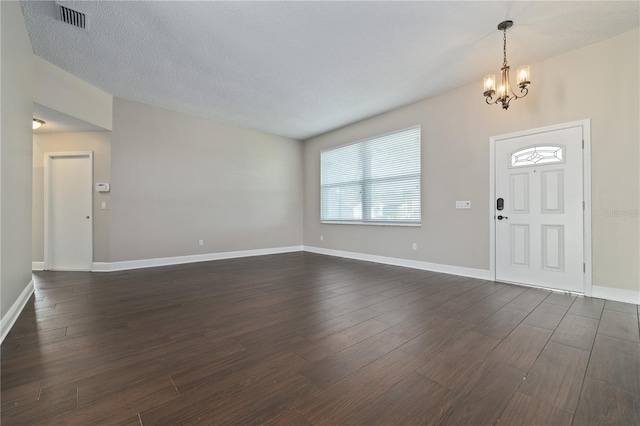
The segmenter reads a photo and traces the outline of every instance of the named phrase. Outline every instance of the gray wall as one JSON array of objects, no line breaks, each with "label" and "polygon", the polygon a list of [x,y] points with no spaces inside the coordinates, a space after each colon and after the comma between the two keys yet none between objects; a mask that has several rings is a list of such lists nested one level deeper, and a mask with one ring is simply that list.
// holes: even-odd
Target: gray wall
[{"label": "gray wall", "polygon": [[112,122],[113,96],[69,73],[41,58],[36,56],[34,60],[35,66],[35,79],[34,102],[52,109],[108,130],[112,130]]},{"label": "gray wall", "polygon": [[[302,245],[302,147],[299,141],[224,124],[201,118],[116,98],[113,103],[111,220],[110,233],[110,262],[266,248]],[[198,239],[204,240],[204,246],[198,246]]]},{"label": "gray wall", "polygon": [[32,112],[33,54],[19,2],[9,1],[1,1],[0,5],[1,73],[0,82],[1,104],[0,185],[0,232],[1,236],[0,255],[0,312],[3,318],[30,282],[31,278],[31,194]]},{"label": "gray wall", "polygon": [[[44,261],[44,153],[51,152],[93,151],[93,183],[104,182],[109,183],[111,178],[111,132],[97,132],[53,133],[33,135],[33,210],[32,259],[35,263]],[[93,196],[93,262],[109,262],[109,233],[110,193],[97,193],[94,189]],[[107,202],[107,210],[101,210],[101,202]]]},{"label": "gray wall", "polygon": [[[482,81],[314,138],[304,142],[304,244],[311,246],[489,270],[489,136],[584,119],[592,118],[592,212],[594,285],[639,291],[640,234],[639,217],[631,215],[619,217],[607,216],[607,210],[634,210],[639,208],[639,77],[639,32],[635,30],[590,46],[531,65],[532,83],[528,97],[514,102],[507,112],[496,106],[487,106],[482,96]],[[417,124],[422,124],[423,215],[421,228],[320,224],[320,217],[319,151],[323,149]],[[472,210],[454,210],[455,200],[472,200]],[[411,251],[412,242],[418,243],[418,251]]]}]

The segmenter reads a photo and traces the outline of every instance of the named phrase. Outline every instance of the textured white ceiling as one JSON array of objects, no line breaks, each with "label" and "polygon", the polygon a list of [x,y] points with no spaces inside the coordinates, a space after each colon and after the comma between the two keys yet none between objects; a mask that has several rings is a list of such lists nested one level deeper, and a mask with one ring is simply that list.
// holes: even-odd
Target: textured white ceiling
[{"label": "textured white ceiling", "polygon": [[[509,2],[261,2],[105,1],[95,2],[61,1],[65,5],[89,15],[89,31],[78,29],[57,21],[54,2],[21,2],[35,54],[115,96],[298,139],[304,139],[472,82],[478,82],[478,98],[468,102],[483,102],[481,80],[484,73],[497,73],[502,62],[502,35],[495,27],[504,19],[514,20],[514,27],[508,31],[508,58],[511,65],[529,64],[639,27],[639,1]],[[535,90],[536,77],[533,73],[531,90]]]},{"label": "textured white ceiling", "polygon": [[38,129],[34,130],[34,134],[69,132],[107,131],[105,129],[94,125],[79,119],[41,105],[37,103],[33,103],[33,117],[44,121],[46,123]]}]

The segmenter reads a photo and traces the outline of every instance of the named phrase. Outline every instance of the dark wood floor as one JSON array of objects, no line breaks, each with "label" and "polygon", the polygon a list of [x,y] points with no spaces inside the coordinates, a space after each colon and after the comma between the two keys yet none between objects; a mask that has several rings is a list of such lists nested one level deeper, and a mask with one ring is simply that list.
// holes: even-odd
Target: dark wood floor
[{"label": "dark wood floor", "polygon": [[637,306],[442,274],[304,253],[296,253],[104,274],[48,272],[35,274],[35,294],[2,345],[2,424],[138,425],[229,424],[331,425],[348,424],[559,425],[640,424],[640,344]]}]

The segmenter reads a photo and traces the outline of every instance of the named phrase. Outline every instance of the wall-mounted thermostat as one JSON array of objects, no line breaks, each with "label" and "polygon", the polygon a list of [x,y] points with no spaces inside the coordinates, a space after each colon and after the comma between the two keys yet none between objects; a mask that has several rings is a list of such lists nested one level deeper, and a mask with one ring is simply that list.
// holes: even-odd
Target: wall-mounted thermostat
[{"label": "wall-mounted thermostat", "polygon": [[110,184],[108,183],[96,183],[96,191],[99,192],[109,192],[110,190]]}]

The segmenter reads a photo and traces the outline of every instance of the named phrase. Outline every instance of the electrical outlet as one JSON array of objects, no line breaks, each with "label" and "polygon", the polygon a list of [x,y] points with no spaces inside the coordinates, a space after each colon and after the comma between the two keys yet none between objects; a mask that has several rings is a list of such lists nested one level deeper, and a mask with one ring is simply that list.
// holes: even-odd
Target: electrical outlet
[{"label": "electrical outlet", "polygon": [[199,246],[203,246],[204,244],[204,242],[201,238],[198,242]]},{"label": "electrical outlet", "polygon": [[320,235],[320,241],[323,241],[324,240],[324,236],[322,235]]},{"label": "electrical outlet", "polygon": [[415,250],[413,251],[417,250],[417,243],[413,243],[412,246],[412,250]]},{"label": "electrical outlet", "polygon": [[458,209],[470,209],[471,207],[471,202],[466,200],[464,201],[456,201],[455,208]]}]

